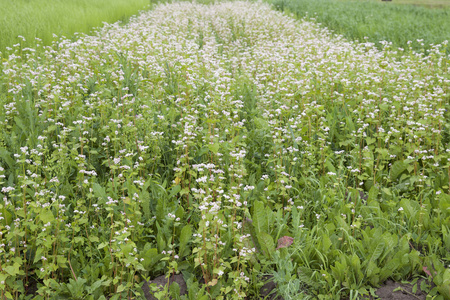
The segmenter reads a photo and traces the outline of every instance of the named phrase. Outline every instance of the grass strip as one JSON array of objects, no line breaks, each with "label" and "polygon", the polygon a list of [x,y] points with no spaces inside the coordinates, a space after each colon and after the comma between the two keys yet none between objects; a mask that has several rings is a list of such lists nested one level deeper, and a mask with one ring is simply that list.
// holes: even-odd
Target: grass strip
[{"label": "grass strip", "polygon": [[[119,20],[125,21],[133,15],[146,8],[150,4],[150,0],[97,0],[93,1],[85,0],[56,0],[52,1],[38,0],[33,1],[19,0],[12,1],[0,0],[0,44],[0,52],[5,52],[6,48],[18,43],[21,43],[23,47],[35,47],[37,43],[45,45],[49,45],[54,39],[53,34],[72,37],[75,32],[89,33],[91,29],[100,26],[105,22],[111,23]],[[42,41],[34,41],[36,37]]]}]

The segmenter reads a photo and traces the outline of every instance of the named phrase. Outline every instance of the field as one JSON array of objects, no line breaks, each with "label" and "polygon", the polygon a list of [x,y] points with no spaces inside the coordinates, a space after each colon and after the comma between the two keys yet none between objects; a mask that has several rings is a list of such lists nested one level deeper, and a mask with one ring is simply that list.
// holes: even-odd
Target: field
[{"label": "field", "polygon": [[125,21],[140,10],[147,8],[150,4],[149,0],[97,0],[93,1],[83,0],[54,0],[50,1],[40,0],[0,0],[0,52],[6,53],[7,48],[19,43],[24,47],[28,47],[35,48],[37,44],[50,45],[55,38],[52,36],[55,34],[59,36],[63,35],[70,38],[76,33],[89,33],[93,27],[97,27],[102,26],[104,21],[110,23],[119,20]]},{"label": "field", "polygon": [[450,6],[450,1],[448,0],[393,0],[393,3],[398,4],[402,4],[413,5],[422,6],[430,8],[449,8]]},{"label": "field", "polygon": [[[389,47],[394,50],[401,48],[405,50],[426,51],[431,49],[430,44],[439,44],[450,40],[450,8],[440,9],[432,9],[420,6],[397,4],[401,2],[394,0],[392,2],[372,1],[328,0],[266,0],[271,3],[279,10],[292,13],[299,18],[310,18],[326,27],[350,40],[368,41],[374,43],[378,48]],[[426,1],[413,1],[417,3],[426,3]],[[448,47],[446,53],[450,53]]]},{"label": "field", "polygon": [[[316,23],[293,18],[263,3],[227,2],[208,5],[184,2],[162,5],[131,19],[126,25],[108,24],[95,35],[57,41],[51,46],[38,46],[32,49],[16,45],[2,63],[0,77],[0,247],[0,299],[145,299],[151,291],[157,299],[264,299],[273,299],[263,288],[268,281],[276,287],[272,292],[288,299],[377,299],[378,288],[388,280],[410,282],[411,290],[399,289],[417,299],[450,299],[450,60],[446,43],[433,45],[426,54],[412,49],[379,49],[369,42],[359,44],[334,35]],[[156,284],[158,276],[166,276],[162,289]],[[177,284],[168,284],[173,278],[181,278]]]}]

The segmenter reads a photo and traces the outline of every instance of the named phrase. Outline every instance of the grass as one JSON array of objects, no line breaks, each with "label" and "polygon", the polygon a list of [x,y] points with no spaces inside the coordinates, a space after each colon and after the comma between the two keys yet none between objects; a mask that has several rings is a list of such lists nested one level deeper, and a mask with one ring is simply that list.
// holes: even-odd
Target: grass
[{"label": "grass", "polygon": [[83,36],[77,41],[61,39],[49,46],[30,49],[17,45],[3,61],[0,77],[0,270],[0,299],[142,299],[146,279],[182,273],[189,293],[180,297],[176,285],[153,291],[157,299],[259,299],[264,278],[271,277],[283,299],[358,299],[375,295],[375,290],[387,279],[414,281],[425,278],[420,287],[434,300],[450,299],[450,73],[450,58],[444,45],[437,45],[427,54],[410,50],[377,49],[370,43],[357,44],[336,36],[312,22],[296,20],[261,3],[238,2],[203,5],[184,2],[158,6],[123,25],[106,25],[95,36]]},{"label": "grass", "polygon": [[[397,4],[402,4],[413,5],[422,6],[430,8],[449,8],[450,6],[450,1],[448,0],[392,0],[394,1],[390,1],[390,3]],[[380,0],[372,0],[375,1],[382,1]]]},{"label": "grass", "polygon": [[423,7],[399,4],[395,1],[387,3],[379,1],[356,1],[322,0],[313,1],[305,0],[269,0],[268,2],[274,4],[277,9],[293,13],[300,18],[312,18],[334,32],[352,40],[365,41],[365,37],[379,48],[383,47],[381,41],[391,42],[393,48],[398,48],[420,50],[430,50],[430,44],[438,44],[450,39],[450,9],[430,9]]},{"label": "grass", "polygon": [[[12,1],[4,0],[0,0],[0,44],[0,52],[5,53],[6,47],[11,47],[15,44],[20,43],[25,47],[34,47],[38,44],[49,45],[54,39],[53,34],[70,37],[76,32],[83,33],[88,33],[95,27],[103,26],[103,22],[111,23],[120,20],[125,21],[140,10],[147,8],[150,3],[149,0],[96,0],[92,1],[86,0],[56,0],[52,1],[38,0],[16,0]],[[36,42],[34,38],[38,38],[42,41]],[[25,41],[21,38],[17,36],[25,37]]]}]

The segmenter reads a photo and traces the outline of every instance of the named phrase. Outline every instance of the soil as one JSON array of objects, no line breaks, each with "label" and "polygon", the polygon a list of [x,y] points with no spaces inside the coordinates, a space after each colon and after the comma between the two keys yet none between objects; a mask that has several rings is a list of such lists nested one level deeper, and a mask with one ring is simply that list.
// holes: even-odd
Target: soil
[{"label": "soil", "polygon": [[36,278],[30,277],[29,280],[28,287],[27,285],[25,294],[26,296],[31,295],[36,295],[36,293],[38,289],[37,285],[38,283],[39,282],[34,279]]},{"label": "soil", "polygon": [[[162,289],[167,283],[167,279],[164,275],[162,276],[156,277],[156,278],[146,283],[145,282],[142,288],[144,293],[144,295],[146,300],[158,300],[152,294],[149,287],[150,284],[156,284],[156,286]],[[178,274],[179,275],[174,275],[170,277],[169,283],[169,287],[174,282],[175,282],[179,285],[180,289],[180,295],[181,295],[187,294],[187,287],[182,275]]]},{"label": "soil", "polygon": [[275,290],[276,288],[276,284],[271,280],[271,276],[264,276],[263,281],[268,281],[261,287],[260,292],[260,299],[269,300],[283,300],[283,298],[281,297],[276,295]]},{"label": "soil", "polygon": [[[417,284],[418,287],[416,293],[412,292],[413,285],[409,284],[403,284],[389,280],[384,283],[384,285],[377,289],[376,294],[380,299],[385,300],[426,300],[426,294],[420,290],[420,280]],[[399,288],[402,290],[395,290]]]}]

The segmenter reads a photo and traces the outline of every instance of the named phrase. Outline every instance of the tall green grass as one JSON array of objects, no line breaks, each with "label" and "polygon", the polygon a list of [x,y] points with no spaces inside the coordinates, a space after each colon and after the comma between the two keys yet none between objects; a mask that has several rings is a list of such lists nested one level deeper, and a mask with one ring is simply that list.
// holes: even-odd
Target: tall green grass
[{"label": "tall green grass", "polygon": [[[362,41],[367,37],[369,41],[374,43],[379,47],[383,46],[380,41],[392,42],[392,47],[400,47],[407,50],[410,46],[415,50],[430,49],[430,44],[438,44],[450,39],[450,9],[430,9],[425,7],[370,1],[312,0],[266,0],[271,3],[279,10],[290,12],[301,18],[307,17],[312,18],[335,32],[349,39]],[[408,41],[414,42],[408,45]]]},{"label": "tall green grass", "polygon": [[[20,42],[25,46],[35,46],[35,37],[41,39],[43,44],[48,45],[53,39],[53,34],[71,37],[76,32],[88,33],[94,27],[101,26],[104,21],[110,23],[120,20],[125,21],[140,10],[144,9],[150,4],[151,0],[54,0],[50,1],[44,0],[0,0],[0,52],[5,53],[6,48],[11,46]],[[24,36],[25,42],[17,36]]]}]

